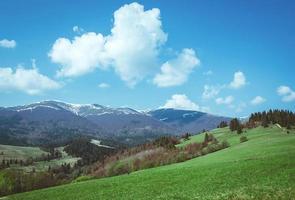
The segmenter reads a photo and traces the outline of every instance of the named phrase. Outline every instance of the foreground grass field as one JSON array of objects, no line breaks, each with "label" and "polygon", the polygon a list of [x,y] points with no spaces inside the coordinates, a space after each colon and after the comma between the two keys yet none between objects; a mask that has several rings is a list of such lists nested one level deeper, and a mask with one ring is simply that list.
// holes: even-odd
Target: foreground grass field
[{"label": "foreground grass field", "polygon": [[[239,140],[240,136],[229,132],[227,128],[213,130],[213,132],[219,140],[227,139],[232,146],[226,149],[181,163],[136,172],[129,175],[125,175],[76,183],[14,195],[4,199],[24,199],[29,200],[50,199],[55,200],[78,199],[84,200],[109,199],[206,199],[211,200],[216,199],[230,199],[234,200],[243,199],[295,199],[295,134],[294,130],[287,134],[286,131],[275,126],[267,128],[258,128],[250,130],[243,134],[247,136],[249,141],[240,144]],[[203,135],[193,136],[192,138],[181,145],[195,141],[199,141],[203,139]]]}]

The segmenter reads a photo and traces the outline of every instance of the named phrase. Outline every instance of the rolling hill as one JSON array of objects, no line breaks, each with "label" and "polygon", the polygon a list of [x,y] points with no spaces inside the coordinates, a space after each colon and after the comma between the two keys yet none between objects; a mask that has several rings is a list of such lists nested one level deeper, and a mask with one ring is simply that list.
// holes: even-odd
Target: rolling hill
[{"label": "rolling hill", "polygon": [[[268,200],[279,199],[294,199],[295,193],[295,133],[294,129],[288,132],[276,126],[265,128],[260,127],[253,129],[248,129],[243,133],[249,140],[240,144],[240,135],[230,132],[228,128],[216,129],[211,132],[220,140],[226,139],[231,145],[229,148],[181,163],[150,169],[138,171],[131,174],[76,183],[55,187],[4,197],[4,199],[11,199],[15,200],[26,199],[26,200],[51,199],[57,200],[70,199],[88,200],[95,199],[200,199],[204,200],[221,199],[227,200],[228,199],[264,199]],[[192,136],[188,141],[186,141],[178,145],[182,146],[195,141],[202,141],[204,134]]]}]

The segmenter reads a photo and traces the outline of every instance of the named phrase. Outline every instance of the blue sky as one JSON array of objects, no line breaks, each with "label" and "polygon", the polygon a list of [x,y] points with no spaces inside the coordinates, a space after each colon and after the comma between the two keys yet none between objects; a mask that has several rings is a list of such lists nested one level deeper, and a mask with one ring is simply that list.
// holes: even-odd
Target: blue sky
[{"label": "blue sky", "polygon": [[97,103],[116,107],[127,106],[138,109],[154,109],[160,107],[170,107],[200,110],[215,114],[231,116],[245,116],[252,112],[272,108],[281,108],[295,111],[295,1],[178,1],[168,2],[164,0],[144,1],[45,1],[29,0],[25,1],[5,0],[0,2],[0,106],[10,106],[51,99],[75,103]]}]

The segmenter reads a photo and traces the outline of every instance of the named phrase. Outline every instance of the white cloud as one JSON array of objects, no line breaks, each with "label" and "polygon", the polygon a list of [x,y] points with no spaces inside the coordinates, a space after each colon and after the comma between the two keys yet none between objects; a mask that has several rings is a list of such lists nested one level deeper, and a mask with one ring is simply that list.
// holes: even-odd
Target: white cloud
[{"label": "white cloud", "polygon": [[253,105],[258,105],[263,103],[267,100],[266,99],[260,96],[256,96],[256,97],[252,99],[250,103]]},{"label": "white cloud", "polygon": [[204,90],[202,94],[202,98],[205,99],[209,99],[213,98],[218,95],[220,91],[222,88],[222,86],[205,85],[204,85]]},{"label": "white cloud", "polygon": [[180,85],[187,81],[188,76],[196,66],[200,63],[199,59],[195,56],[195,51],[191,49],[183,49],[181,53],[173,60],[168,61],[161,66],[161,72],[157,74],[156,75],[153,81],[153,83],[157,85],[159,87],[168,87],[173,86]]},{"label": "white cloud", "polygon": [[286,86],[282,86],[278,87],[277,91],[278,95],[282,96],[285,95],[289,95],[287,94],[292,93],[292,91],[290,87]]},{"label": "white cloud", "polygon": [[33,61],[33,68],[29,69],[26,69],[20,66],[14,71],[12,68],[0,68],[0,89],[7,90],[17,90],[22,91],[28,94],[33,95],[38,94],[45,90],[57,89],[61,87],[61,85],[57,82],[51,79],[44,75],[40,74]]},{"label": "white cloud", "polygon": [[74,41],[64,38],[59,38],[54,44],[49,54],[52,61],[61,65],[61,70],[57,73],[61,76],[79,76],[90,72],[97,68],[104,68],[112,66],[121,79],[127,83],[131,87],[141,80],[157,66],[157,58],[160,48],[167,41],[167,34],[162,31],[162,23],[160,19],[160,10],[156,8],[145,11],[143,6],[137,3],[132,3],[123,6],[114,12],[114,23],[110,35],[104,37],[102,34],[90,33],[85,33],[79,37],[75,37]]},{"label": "white cloud", "polygon": [[243,87],[246,83],[246,78],[243,72],[239,71],[234,73],[234,78],[233,80],[229,85],[230,88],[237,89]]},{"label": "white cloud", "polygon": [[[167,35],[162,29],[162,23],[160,17],[160,10],[156,8],[145,10],[143,6],[137,3],[131,3],[123,6],[114,12],[114,22],[111,30],[111,34],[106,36],[91,32],[75,37],[72,41],[66,38],[60,38],[55,41],[49,54],[49,56],[54,63],[60,64],[61,69],[57,72],[58,76],[70,77],[79,76],[91,72],[97,68],[104,69],[112,67],[122,80],[126,82],[131,88],[145,77],[155,71],[158,66],[158,57],[160,49],[167,40]],[[160,87],[165,87],[182,84],[186,81],[189,74],[200,62],[196,56],[194,50],[190,49],[183,49],[181,53],[176,58],[166,62],[161,67],[161,73],[157,74],[153,82]],[[82,29],[77,26],[73,26],[73,32],[81,32]]]},{"label": "white cloud", "polygon": [[173,95],[172,95],[171,99],[167,100],[164,106],[160,107],[163,108],[171,108],[187,110],[200,110],[200,106],[193,102],[184,94],[175,94]]},{"label": "white cloud", "polygon": [[0,40],[0,47],[9,48],[13,48],[17,45],[16,44],[15,40],[11,40],[3,39],[4,40]]},{"label": "white cloud", "polygon": [[105,68],[106,56],[104,52],[103,53],[104,48],[105,38],[100,34],[98,34],[91,32],[83,34],[81,37],[75,37],[73,41],[65,38],[60,38],[56,40],[49,54],[50,59],[51,58],[52,62],[57,63],[61,65],[61,69],[57,73],[58,76],[70,77],[79,76],[93,71],[96,67]]},{"label": "white cloud", "polygon": [[232,104],[233,100],[234,102],[234,97],[232,96],[228,96],[224,98],[220,97],[215,100],[216,104],[226,104],[227,105]]},{"label": "white cloud", "polygon": [[84,29],[76,25],[76,27],[75,25],[72,29],[75,33],[79,33],[79,34],[84,32]]},{"label": "white cloud", "polygon": [[287,102],[295,101],[295,92],[288,86],[281,86],[277,88],[277,92],[279,96],[282,96],[282,101]]},{"label": "white cloud", "polygon": [[100,88],[109,88],[111,86],[109,84],[105,83],[101,83],[97,86]]},{"label": "white cloud", "polygon": [[123,80],[127,82],[129,86],[133,86],[147,75],[157,64],[157,57],[159,53],[159,48],[167,41],[167,34],[162,29],[162,23],[160,19],[160,10],[156,8],[144,11],[144,7],[137,3],[130,3],[132,4],[121,6],[114,14],[114,26],[111,31],[111,35],[107,37],[107,42],[105,46],[107,54],[112,58],[114,68],[116,72],[121,78]]}]

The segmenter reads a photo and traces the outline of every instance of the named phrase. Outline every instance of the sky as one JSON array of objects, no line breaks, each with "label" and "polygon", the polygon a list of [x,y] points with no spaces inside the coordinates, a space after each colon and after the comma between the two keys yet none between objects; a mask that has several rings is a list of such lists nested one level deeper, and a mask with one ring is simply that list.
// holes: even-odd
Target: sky
[{"label": "sky", "polygon": [[140,110],[163,108],[171,108],[195,110],[226,116],[246,116],[253,112],[277,108],[295,110],[295,1],[264,0],[260,1],[228,0],[198,1],[169,1],[161,0],[139,1],[109,1],[79,0],[75,1],[57,0],[28,0],[24,1],[2,0],[0,6],[0,106],[12,106],[47,100],[58,100],[73,103],[87,104],[92,103],[115,107],[129,107]]}]

